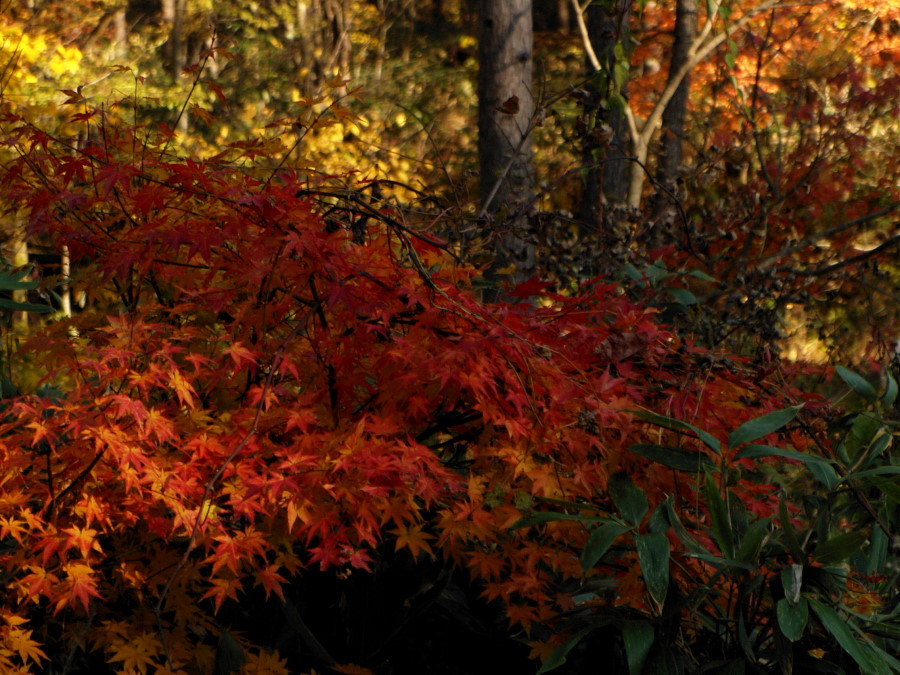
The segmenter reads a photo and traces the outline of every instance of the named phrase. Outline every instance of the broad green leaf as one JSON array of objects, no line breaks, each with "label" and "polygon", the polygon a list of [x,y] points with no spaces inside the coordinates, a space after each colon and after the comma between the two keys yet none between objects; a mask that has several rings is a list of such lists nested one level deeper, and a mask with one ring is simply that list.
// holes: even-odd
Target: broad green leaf
[{"label": "broad green leaf", "polygon": [[816,546],[811,556],[823,565],[835,564],[846,560],[862,548],[869,536],[869,531],[854,531],[845,533],[832,537]]},{"label": "broad green leaf", "polygon": [[776,605],[776,613],[779,626],[783,635],[789,640],[793,642],[798,640],[803,636],[808,620],[808,605],[805,598],[800,598],[796,604],[792,604],[785,598],[781,598]]},{"label": "broad green leaf", "polygon": [[635,410],[629,410],[640,419],[674,431],[691,432],[715,452],[721,455],[721,442],[709,433],[698,428],[686,422],[647,411]]},{"label": "broad green leaf", "polygon": [[37,313],[49,313],[54,311],[52,307],[47,305],[29,303],[12,301],[4,298],[0,298],[0,308],[9,309],[7,310]]},{"label": "broad green leaf", "polygon": [[624,519],[633,525],[639,525],[649,507],[646,496],[642,490],[633,483],[625,472],[617,472],[608,480],[608,491],[611,498]]},{"label": "broad green leaf", "polygon": [[623,622],[622,634],[630,675],[640,675],[645,661],[653,644],[655,637],[653,626],[647,621],[630,621]]},{"label": "broad green leaf", "polygon": [[688,275],[701,280],[713,283],[718,282],[715,278],[699,270],[691,270],[687,273]]},{"label": "broad green leaf", "polygon": [[667,513],[667,518],[673,529],[673,530],[682,542],[692,553],[703,553],[707,551],[687,530],[675,512],[671,496],[659,505],[661,506],[665,505]]},{"label": "broad green leaf", "polygon": [[676,301],[682,305],[687,306],[695,304],[699,302],[695,295],[686,289],[678,288],[670,288],[666,290]]},{"label": "broad green leaf", "polygon": [[900,673],[900,661],[896,658],[882,649],[876,644],[873,642],[868,644],[869,649],[873,652],[876,659],[880,660],[883,664],[889,668],[889,671],[895,674]]},{"label": "broad green leaf", "polygon": [[666,596],[669,578],[669,557],[670,553],[668,537],[663,533],[648,533],[636,535],[635,542],[644,580],[650,594],[658,604],[663,605]]},{"label": "broad green leaf", "polygon": [[791,564],[782,568],[780,575],[785,597],[789,603],[795,604],[799,601],[803,580],[803,565],[795,564]]},{"label": "broad green leaf", "polygon": [[888,537],[881,527],[875,527],[872,532],[870,544],[864,562],[864,566],[860,571],[864,574],[870,575],[876,573],[881,574],[885,574],[885,569],[888,559]]},{"label": "broad green leaf", "polygon": [[647,525],[647,530],[651,532],[667,533],[670,527],[670,523],[667,514],[667,507],[665,503],[659,503],[651,515]]},{"label": "broad green leaf", "polygon": [[885,497],[896,504],[900,504],[900,485],[896,479],[883,478],[879,477],[873,477],[867,483],[882,492]]},{"label": "broad green leaf", "polygon": [[771,519],[765,518],[753,522],[748,528],[741,539],[740,546],[735,559],[741,562],[752,564],[757,561],[763,541],[769,532]]},{"label": "broad green leaf", "polygon": [[853,473],[848,475],[845,479],[857,479],[875,476],[890,475],[895,475],[900,473],[900,466],[884,466]]},{"label": "broad green leaf", "polygon": [[216,649],[215,662],[213,668],[213,675],[229,675],[234,672],[240,670],[244,664],[246,659],[242,648],[235,638],[227,630],[222,630],[219,635]]},{"label": "broad green leaf", "polygon": [[509,527],[510,530],[523,528],[555,521],[568,520],[583,522],[603,523],[610,522],[610,519],[602,516],[594,516],[578,514],[570,514],[550,512],[540,512],[524,517]]},{"label": "broad green leaf", "polygon": [[733,70],[735,66],[736,57],[735,53],[728,49],[724,55],[724,59],[726,64],[728,68]]},{"label": "broad green leaf", "polygon": [[628,526],[612,522],[606,522],[593,529],[588,538],[582,551],[581,558],[582,569],[586,572],[594,567],[620,535],[632,529]]},{"label": "broad green leaf", "polygon": [[855,393],[869,401],[875,401],[877,397],[875,389],[866,379],[854,372],[842,366],[837,366],[836,371],[841,378]]},{"label": "broad green leaf", "polygon": [[770,413],[748,421],[743,424],[730,434],[728,440],[728,447],[733,448],[765,436],[780,429],[794,419],[803,406],[799,405]]},{"label": "broad green leaf", "polygon": [[827,465],[833,464],[833,461],[823,457],[786,449],[766,445],[748,444],[734,454],[735,459],[748,458],[755,458],[767,456],[777,456],[799,461],[803,462],[809,465],[815,463]]},{"label": "broad green leaf", "polygon": [[31,274],[33,267],[31,264],[18,270],[10,272],[0,272],[0,291],[23,290],[30,290],[39,287],[39,281],[30,280],[24,281]]},{"label": "broad green leaf", "polygon": [[714,471],[717,467],[708,457],[699,452],[671,446],[652,444],[635,444],[628,447],[631,452],[678,471],[697,473],[707,470]]},{"label": "broad green leaf", "polygon": [[831,465],[815,462],[811,462],[806,465],[809,470],[829,491],[833,491],[841,482],[839,477],[834,469]]},{"label": "broad green leaf", "polygon": [[861,452],[867,449],[875,439],[882,426],[881,420],[866,413],[861,413],[855,417],[849,431],[844,439],[843,444],[848,456],[851,461],[855,461]]},{"label": "broad green leaf", "polygon": [[719,490],[712,476],[708,474],[704,491],[704,495],[710,515],[713,538],[725,558],[734,560],[735,554],[735,548],[730,514],[726,503],[720,495]]},{"label": "broad green leaf", "polygon": [[881,400],[882,406],[887,409],[892,407],[897,399],[898,393],[898,383],[891,373],[887,373],[887,383],[886,388]]},{"label": "broad green leaf", "polygon": [[782,499],[779,504],[779,510],[778,514],[785,545],[796,563],[801,564],[806,563],[807,559],[790,519],[787,508],[786,502]]},{"label": "broad green leaf", "polygon": [[878,657],[878,653],[870,649],[868,645],[861,643],[853,634],[846,621],[835,611],[817,600],[810,598],[809,603],[825,627],[843,648],[859,666],[862,672],[868,675],[890,675],[890,668]]},{"label": "broad green leaf", "polygon": [[585,627],[579,631],[570,639],[555,649],[542,664],[540,669],[537,671],[537,675],[549,672],[565,664],[567,655],[594,627]]}]

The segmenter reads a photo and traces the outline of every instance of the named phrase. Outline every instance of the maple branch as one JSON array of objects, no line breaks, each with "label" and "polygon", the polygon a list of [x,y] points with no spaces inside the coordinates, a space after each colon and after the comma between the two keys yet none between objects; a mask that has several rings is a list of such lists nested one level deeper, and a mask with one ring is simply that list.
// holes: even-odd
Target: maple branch
[{"label": "maple branch", "polygon": [[780,259],[802,250],[815,243],[858,225],[865,223],[890,213],[900,208],[900,202],[894,202],[878,211],[862,216],[808,235],[802,238],[795,244],[783,247],[781,250],[762,260],[757,266],[761,270],[768,269]]},{"label": "maple branch", "polygon": [[900,233],[888,239],[878,246],[825,267],[808,270],[792,270],[790,271],[799,276],[819,276],[827,274],[847,266],[862,262],[892,248],[900,243]]}]

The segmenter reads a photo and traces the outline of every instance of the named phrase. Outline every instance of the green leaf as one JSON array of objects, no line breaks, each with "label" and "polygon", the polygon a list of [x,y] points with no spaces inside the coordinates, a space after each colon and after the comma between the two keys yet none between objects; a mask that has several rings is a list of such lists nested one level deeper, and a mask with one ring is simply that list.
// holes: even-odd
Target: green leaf
[{"label": "green leaf", "polygon": [[635,410],[628,410],[640,419],[674,431],[689,432],[693,432],[700,440],[718,454],[721,454],[721,442],[710,434],[688,423],[647,411]]},{"label": "green leaf", "polygon": [[659,505],[661,506],[665,505],[667,513],[667,518],[673,529],[673,530],[685,546],[693,553],[705,553],[706,549],[689,533],[675,512],[671,496]]},{"label": "green leaf", "polygon": [[548,657],[537,672],[538,675],[549,672],[565,664],[567,655],[594,627],[585,627],[579,631],[570,639],[555,649]]},{"label": "green leaf", "polygon": [[222,630],[219,635],[216,649],[215,660],[213,670],[213,675],[228,675],[233,672],[239,670],[244,664],[246,659],[242,648],[235,638],[227,630]]},{"label": "green leaf", "polygon": [[896,504],[900,504],[900,485],[896,480],[892,479],[877,477],[872,477],[872,479],[866,482],[882,492],[886,498]]},{"label": "green leaf", "polygon": [[835,564],[846,560],[862,548],[868,539],[869,532],[856,530],[838,535],[818,544],[812,553],[812,557],[824,565]]},{"label": "green leaf", "polygon": [[855,461],[861,452],[869,447],[876,437],[882,426],[881,420],[866,413],[863,413],[856,416],[853,421],[849,431],[844,439],[843,444],[848,457],[851,461]]},{"label": "green leaf", "polygon": [[808,605],[805,598],[800,598],[796,604],[792,604],[785,598],[781,598],[776,605],[776,614],[779,626],[783,635],[789,640],[793,642],[798,640],[803,636],[808,620]]},{"label": "green leaf", "polygon": [[867,575],[876,574],[885,574],[885,569],[888,559],[888,537],[882,528],[877,527],[872,530],[871,540],[864,563],[864,567],[859,571]]},{"label": "green leaf", "polygon": [[719,490],[712,476],[708,474],[704,490],[704,494],[710,515],[713,538],[726,559],[735,559],[735,548],[731,520],[727,505],[720,495]]},{"label": "green leaf", "polygon": [[19,311],[43,314],[53,312],[53,308],[47,305],[12,301],[4,298],[0,298],[0,308],[7,309],[13,311]]},{"label": "green leaf", "polygon": [[666,596],[669,578],[669,559],[670,551],[668,537],[663,533],[648,533],[636,535],[635,542],[644,580],[650,594],[658,604],[663,605]]},{"label": "green leaf", "polygon": [[699,301],[693,293],[686,289],[680,288],[670,288],[666,290],[676,301],[682,305],[687,306],[699,303]]},{"label": "green leaf", "polygon": [[845,479],[855,479],[885,475],[895,475],[900,473],[900,466],[883,466],[877,468],[853,473],[848,475]]},{"label": "green leaf", "polygon": [[750,444],[745,446],[735,453],[735,459],[748,458],[755,458],[767,456],[777,456],[799,461],[803,462],[809,465],[815,463],[827,465],[833,464],[833,461],[823,457],[786,449],[765,445]]},{"label": "green leaf", "polygon": [[632,528],[628,526],[612,522],[606,522],[592,530],[582,551],[581,558],[582,569],[586,572],[594,567],[620,535]]},{"label": "green leaf", "polygon": [[713,283],[718,282],[715,278],[706,273],[699,270],[694,269],[687,272],[688,275],[701,280]]},{"label": "green leaf", "polygon": [[898,393],[898,383],[891,373],[887,373],[887,385],[881,400],[882,405],[885,409],[892,407],[897,399]]},{"label": "green leaf", "polygon": [[728,447],[733,448],[765,436],[783,427],[795,418],[802,406],[801,404],[761,416],[744,423],[729,435],[728,442]]},{"label": "green leaf", "polygon": [[842,366],[837,366],[836,371],[843,381],[856,393],[860,396],[869,401],[875,401],[877,397],[875,389],[866,379],[854,372]]},{"label": "green leaf", "polygon": [[33,269],[33,265],[28,265],[17,270],[9,272],[0,272],[0,291],[25,290],[35,289],[39,286],[39,282],[31,280],[27,281],[22,280],[30,275]]},{"label": "green leaf", "polygon": [[799,601],[802,588],[803,578],[803,565],[795,564],[791,564],[782,568],[780,575],[785,596],[789,603],[795,604]]},{"label": "green leaf", "polygon": [[724,55],[725,62],[729,69],[733,70],[735,66],[735,54],[731,51],[727,51]]},{"label": "green leaf", "polygon": [[717,469],[714,463],[706,456],[699,452],[671,446],[654,444],[635,444],[628,447],[631,452],[675,470],[694,473],[698,473],[707,470],[713,471]]},{"label": "green leaf", "polygon": [[809,602],[824,626],[832,635],[844,650],[859,666],[862,672],[868,675],[890,675],[890,670],[882,660],[878,658],[878,653],[868,648],[868,646],[858,641],[851,631],[846,620],[829,607],[810,597]]},{"label": "green leaf", "polygon": [[765,518],[753,522],[747,529],[741,540],[739,549],[736,556],[736,560],[746,563],[752,564],[757,561],[763,541],[768,534],[770,529],[770,519]]},{"label": "green leaf", "polygon": [[627,103],[624,97],[618,92],[611,92],[608,98],[608,105],[611,110],[616,110],[623,113],[627,108]]},{"label": "green leaf", "polygon": [[647,526],[647,530],[651,532],[667,533],[670,527],[670,523],[667,516],[667,505],[662,501],[654,510],[649,519]]},{"label": "green leaf", "polygon": [[625,621],[622,628],[622,634],[630,675],[640,675],[655,638],[654,628],[648,621]]},{"label": "green leaf", "polygon": [[831,465],[815,462],[810,462],[806,465],[810,471],[829,491],[833,491],[841,482],[839,477],[834,469]]},{"label": "green leaf", "polygon": [[647,511],[649,507],[644,492],[634,484],[625,472],[617,472],[608,480],[608,489],[609,495],[624,519],[633,525],[639,525]]},{"label": "green leaf", "polygon": [[779,510],[778,514],[783,536],[788,550],[796,563],[801,564],[807,562],[807,557],[803,551],[802,547],[795,531],[791,523],[787,508],[786,502],[782,499],[779,504]]}]

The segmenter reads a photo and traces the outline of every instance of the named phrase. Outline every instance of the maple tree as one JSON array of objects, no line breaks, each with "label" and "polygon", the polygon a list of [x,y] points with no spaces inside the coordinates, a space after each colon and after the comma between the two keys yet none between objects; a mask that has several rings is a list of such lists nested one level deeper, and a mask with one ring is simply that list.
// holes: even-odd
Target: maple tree
[{"label": "maple tree", "polygon": [[[379,198],[379,183],[356,175],[323,176],[269,132],[194,149],[143,107],[140,78],[116,68],[136,86],[130,97],[97,106],[77,87],[65,87],[61,120],[4,98],[2,112],[2,204],[27,222],[29,238],[67,252],[76,269],[65,282],[85,294],[85,311],[40,325],[7,353],[0,425],[0,617],[0,666],[13,673],[112,669],[117,672],[295,672],[315,666],[356,673],[383,663],[391,643],[422,612],[463,589],[505,612],[508,632],[531,644],[546,671],[598,643],[621,668],[691,671],[705,660],[719,668],[814,668],[833,661],[848,671],[894,673],[889,551],[898,516],[890,448],[897,381],[885,370],[883,392],[852,371],[840,370],[835,382],[858,398],[859,409],[830,426],[831,404],[788,383],[815,369],[719,352],[668,323],[672,308],[657,301],[663,293],[689,307],[693,283],[710,282],[677,247],[631,271],[633,284],[594,278],[567,296],[536,277],[506,291],[503,303],[479,300],[480,270],[457,257],[458,248]],[[397,599],[400,626],[342,649],[322,611],[302,610],[320,584],[346,600],[356,588],[393,574],[423,581]],[[273,610],[282,618],[294,647],[254,632],[254,620]],[[23,267],[0,277],[2,290],[56,289],[58,279],[31,280]],[[313,99],[275,130],[313,123],[325,101]],[[331,105],[322,122],[353,120],[349,110]],[[357,627],[360,613],[349,600],[340,620]],[[715,250],[711,270],[721,274],[725,251]],[[5,309],[29,311],[39,306],[6,301]]]}]

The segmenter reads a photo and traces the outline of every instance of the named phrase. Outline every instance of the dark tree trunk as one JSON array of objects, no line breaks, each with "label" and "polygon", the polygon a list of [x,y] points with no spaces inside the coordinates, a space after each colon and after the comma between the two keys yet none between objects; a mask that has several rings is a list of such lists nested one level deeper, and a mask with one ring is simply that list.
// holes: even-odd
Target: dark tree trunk
[{"label": "dark tree trunk", "polygon": [[[615,60],[614,49],[619,42],[630,52],[628,23],[630,15],[631,0],[617,0],[612,9],[601,3],[591,4],[587,11],[586,23],[592,47],[604,70],[597,72],[588,58],[587,70],[594,73],[593,83],[589,88],[589,96],[585,104],[585,137],[583,147],[583,161],[586,168],[579,218],[588,231],[604,231],[605,214],[612,209],[623,206],[627,198],[629,169],[628,154],[629,135],[625,116],[621,108],[609,104],[609,98],[616,88],[611,73]],[[618,93],[624,97],[628,96],[624,82]]]},{"label": "dark tree trunk", "polygon": [[532,147],[530,135],[534,114],[532,90],[533,46],[532,0],[485,0],[480,4],[479,65],[479,138],[480,194],[482,212],[490,214],[494,227],[495,270],[515,265],[518,271],[509,277],[511,281],[516,282],[529,277],[535,268],[534,249],[521,235],[534,198],[535,182],[532,164]]},{"label": "dark tree trunk", "polygon": [[[683,159],[683,143],[685,119],[689,94],[690,76],[686,75],[683,79],[665,108],[662,118],[662,130],[658,166],[659,178],[666,184],[674,184],[679,175]],[[673,47],[669,71],[670,80],[688,61],[690,47],[696,37],[697,27],[697,0],[677,0]]]}]

